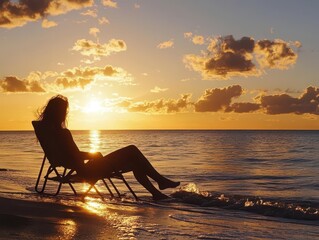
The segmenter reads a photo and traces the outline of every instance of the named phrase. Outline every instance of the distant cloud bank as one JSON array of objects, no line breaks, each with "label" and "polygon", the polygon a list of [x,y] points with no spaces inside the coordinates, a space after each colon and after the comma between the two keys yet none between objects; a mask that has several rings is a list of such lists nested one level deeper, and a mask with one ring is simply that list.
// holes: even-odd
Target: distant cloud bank
[{"label": "distant cloud bank", "polygon": [[[110,65],[106,65],[105,67],[76,67],[64,71],[59,73],[53,72],[47,72],[42,74],[39,72],[32,72],[27,79],[22,80],[14,76],[8,76],[3,79],[0,79],[0,88],[2,92],[9,93],[34,92],[49,92],[52,90],[57,91],[55,90],[78,89],[84,89],[91,84],[95,82],[99,81],[105,84],[109,82],[116,83],[120,85],[132,85],[132,76],[123,69],[118,67],[114,67]],[[53,81],[44,81],[48,78],[53,78]]]},{"label": "distant cloud bank", "polygon": [[271,115],[280,114],[286,114],[290,113],[299,115],[302,114],[308,114],[319,115],[319,88],[313,87],[309,87],[298,97],[293,97],[285,93],[283,94],[269,95],[261,94],[255,97],[253,102],[234,102],[236,98],[244,95],[244,91],[240,85],[234,85],[223,88],[218,88],[206,89],[202,96],[197,101],[193,102],[191,100],[191,94],[182,94],[180,99],[160,99],[151,101],[135,102],[126,100],[119,104],[119,107],[125,108],[131,112],[154,113],[168,113],[185,112],[193,106],[195,112],[200,112],[249,113],[257,112]]},{"label": "distant cloud bank", "polygon": [[260,96],[260,106],[264,109],[267,114],[281,114],[285,113],[304,114],[306,113],[311,114],[319,115],[319,88],[313,87],[308,87],[304,93],[300,97],[296,98],[292,97],[287,94],[282,94],[266,96]]},{"label": "distant cloud bank", "polygon": [[134,102],[127,100],[124,101],[118,104],[119,108],[120,107],[126,108],[129,112],[139,112],[156,114],[171,113],[175,113],[185,111],[185,110],[188,106],[192,104],[190,101],[191,94],[184,94],[178,99],[160,99],[152,101]]},{"label": "distant cloud bank", "polygon": [[[269,115],[286,114],[308,114],[319,115],[319,88],[311,86],[306,89],[299,97],[294,97],[285,93],[279,94],[267,95],[263,92],[259,93],[251,102],[236,102],[235,100],[244,95],[244,89],[239,85],[234,85],[223,88],[218,88],[206,89],[196,102],[191,101],[192,94],[182,94],[180,98],[176,99],[160,99],[149,101],[142,101],[136,102],[127,99],[117,104],[117,107],[123,108],[130,112],[138,112],[154,114],[162,114],[184,112],[188,112],[192,111],[199,112],[250,113],[255,112],[264,113]],[[75,68],[64,71],[60,73],[49,72],[42,74],[38,72],[30,73],[28,78],[22,80],[14,76],[8,76],[0,80],[0,88],[2,92],[9,93],[34,92],[40,93],[49,91],[57,87],[64,89],[71,89],[78,88],[83,89],[96,81],[100,81],[105,84],[109,81],[124,85],[132,85],[131,75],[121,68],[118,68],[108,65],[104,67],[93,67]],[[55,79],[52,84],[47,83],[45,88],[39,79],[53,76]],[[150,92],[159,92],[168,90],[156,87]]]},{"label": "distant cloud bank", "polygon": [[[238,85],[234,85],[226,88],[221,88],[209,89],[205,90],[204,94],[200,97],[198,101],[194,104],[196,113],[197,112],[219,112],[217,111],[230,112],[235,110],[233,109],[238,109],[242,107],[243,103],[237,104],[235,108],[231,103],[233,99],[238,97],[242,95],[243,91],[242,87]],[[247,105],[246,102],[245,105]],[[259,108],[255,109],[256,110]]]}]

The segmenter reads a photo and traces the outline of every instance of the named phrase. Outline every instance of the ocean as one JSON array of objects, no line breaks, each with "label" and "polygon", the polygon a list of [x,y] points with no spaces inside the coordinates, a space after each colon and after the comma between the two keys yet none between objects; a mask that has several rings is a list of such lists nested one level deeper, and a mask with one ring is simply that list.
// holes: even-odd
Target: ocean
[{"label": "ocean", "polygon": [[[138,147],[160,173],[176,181],[181,181],[181,187],[163,191],[173,198],[168,201],[153,202],[148,192],[140,186],[131,173],[124,174],[141,201],[136,203],[125,187],[118,183],[122,192],[128,192],[122,200],[106,198],[103,202],[96,194],[92,193],[85,202],[73,195],[70,188],[63,186],[59,197],[40,196],[33,190],[42,159],[43,153],[32,131],[0,131],[0,197],[36,202],[56,202],[69,206],[78,205],[97,215],[113,230],[118,239],[319,239],[319,131],[297,131],[193,130],[109,130],[105,131],[71,131],[79,148],[84,151],[99,151],[106,154],[119,148],[132,144]],[[89,239],[74,232],[68,231],[69,239]],[[98,233],[100,239],[109,239],[106,232]],[[59,235],[47,239],[61,239]],[[98,188],[104,188],[99,182]],[[86,187],[80,183],[80,189]]]}]

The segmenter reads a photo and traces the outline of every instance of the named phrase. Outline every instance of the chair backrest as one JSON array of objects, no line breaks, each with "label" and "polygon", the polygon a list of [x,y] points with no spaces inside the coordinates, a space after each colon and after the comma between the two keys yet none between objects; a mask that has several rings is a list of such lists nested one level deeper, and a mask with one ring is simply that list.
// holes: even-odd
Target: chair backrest
[{"label": "chair backrest", "polygon": [[37,138],[43,150],[51,165],[56,166],[54,167],[60,166],[62,165],[60,159],[59,161],[59,157],[58,150],[56,145],[55,139],[52,138],[52,133],[47,129],[45,127],[41,121],[32,121],[32,124]]}]

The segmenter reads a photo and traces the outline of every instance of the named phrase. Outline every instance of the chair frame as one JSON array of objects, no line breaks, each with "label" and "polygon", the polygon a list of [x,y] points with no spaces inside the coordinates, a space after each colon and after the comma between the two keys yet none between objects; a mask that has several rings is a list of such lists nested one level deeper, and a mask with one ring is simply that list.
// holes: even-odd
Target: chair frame
[{"label": "chair frame", "polygon": [[[100,197],[104,199],[102,194],[95,185],[101,179],[108,192],[113,199],[115,196],[111,189],[108,185],[105,179],[107,179],[112,186],[116,193],[119,198],[123,196],[118,189],[112,180],[112,178],[122,180],[135,199],[135,200],[139,200],[137,196],[126,180],[121,172],[113,172],[108,176],[99,179],[93,183],[87,179],[77,176],[77,174],[74,174],[75,170],[62,166],[57,166],[52,164],[49,160],[44,152],[44,156],[42,162],[36,182],[35,187],[35,191],[40,194],[44,194],[53,196],[57,196],[60,192],[61,188],[63,184],[68,184],[74,194],[75,195],[79,195],[72,184],[79,183],[87,183],[91,186],[83,193],[83,198],[88,195],[92,188],[93,188]],[[58,183],[57,189],[55,193],[46,193],[45,191],[48,180],[53,181]],[[49,164],[45,174],[43,175],[44,167],[47,161]],[[43,176],[44,179],[41,188],[40,183]],[[58,171],[58,168],[63,168],[62,173]],[[35,129],[34,121],[33,120],[32,124]],[[55,176],[51,177],[53,173]],[[43,150],[44,151],[43,146],[41,146]]]}]

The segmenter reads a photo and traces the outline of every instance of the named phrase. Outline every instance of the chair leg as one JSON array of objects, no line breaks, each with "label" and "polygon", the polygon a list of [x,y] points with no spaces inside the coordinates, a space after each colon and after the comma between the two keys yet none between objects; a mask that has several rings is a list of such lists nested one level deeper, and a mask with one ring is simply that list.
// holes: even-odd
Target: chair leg
[{"label": "chair leg", "polygon": [[68,183],[74,194],[75,195],[77,195],[77,193],[75,189],[72,184],[73,183]]},{"label": "chair leg", "polygon": [[[42,189],[41,191],[36,191],[39,193],[44,193],[45,188],[48,180],[49,179],[49,175],[53,172],[55,173],[58,178],[63,178],[65,176],[66,172],[67,169],[65,168],[62,175],[60,174],[56,168],[57,167],[52,167],[51,164],[48,168],[47,172],[44,178],[45,178]],[[63,182],[59,181],[58,187],[56,192],[53,194],[45,193],[48,195],[57,196],[59,193],[61,189]]]},{"label": "chair leg", "polygon": [[114,198],[114,194],[113,193],[104,179],[102,179],[103,182],[105,186],[110,194],[112,198]]},{"label": "chair leg", "polygon": [[[46,156],[44,156],[40,169],[38,177],[35,186],[35,191],[38,193],[44,193],[48,179],[49,179],[49,175],[53,172],[55,173],[57,177],[61,179],[72,174],[74,170],[69,171],[66,175],[67,170],[65,167],[62,176],[55,167],[50,166],[48,167],[46,175],[44,176],[44,180],[41,190],[39,186],[39,185],[42,174],[46,159]],[[71,182],[67,182],[59,181],[59,183],[57,191],[53,194],[47,194],[55,196],[58,195],[61,189],[63,183],[68,183],[74,194],[75,195],[77,195],[77,193]],[[132,194],[137,201],[139,199],[138,198],[135,193],[127,182],[122,174],[118,174],[117,178],[121,179]],[[98,195],[104,200],[103,196],[100,192],[95,186],[91,184],[88,190],[84,193],[84,198],[92,188],[94,188]],[[121,194],[116,186],[111,179],[112,178],[107,178],[116,192],[119,198],[121,198]],[[114,195],[110,188],[104,179],[102,179],[103,182],[105,186],[110,194],[113,199]]]},{"label": "chair leg", "polygon": [[111,179],[112,178],[108,178],[109,181],[114,189],[117,193],[119,198],[121,198],[121,195],[119,191]]},{"label": "chair leg", "polygon": [[[69,183],[68,184],[72,190],[75,196],[76,194],[77,196],[77,193],[71,182],[67,182],[65,183]],[[71,176],[72,174],[72,172],[73,174],[75,170],[71,170],[63,177],[67,178]]]},{"label": "chair leg", "polygon": [[134,191],[133,190],[127,182],[122,174],[121,175],[120,177],[126,186],[132,194],[134,196],[135,200],[138,200],[138,198]]},{"label": "chair leg", "polygon": [[[62,175],[62,177],[54,166],[53,169],[54,171],[58,177],[63,178],[65,176],[66,172],[67,169],[65,167]],[[63,183],[60,181],[59,182],[58,188],[55,194],[53,195],[56,196],[59,194],[59,193]]]},{"label": "chair leg", "polygon": [[[39,188],[39,184],[42,174],[46,158],[45,154],[43,158],[43,159],[39,172],[35,187],[35,191],[39,193],[43,193],[43,192],[45,188],[46,182],[47,179],[45,177],[45,182],[43,183],[41,191]],[[48,174],[48,171],[47,172]]]},{"label": "chair leg", "polygon": [[48,177],[52,172],[54,169],[54,167],[53,169],[50,165],[47,170],[47,172],[45,176],[44,177],[44,181],[42,187],[41,191],[40,189],[39,191],[37,184],[36,187],[36,191],[39,193],[44,193],[44,189],[45,190],[48,178]]},{"label": "chair leg", "polygon": [[94,184],[93,187],[94,189],[101,198],[104,202],[104,197],[103,196]]},{"label": "chair leg", "polygon": [[85,192],[82,197],[83,201],[84,199],[90,191],[92,188],[96,191],[96,193],[100,196],[103,201],[104,201],[104,198],[102,194],[101,193],[94,184],[90,184],[90,186]]},{"label": "chair leg", "polygon": [[90,186],[84,193],[82,197],[82,200],[84,200],[84,199],[90,191],[92,189],[93,185],[90,185]]}]

